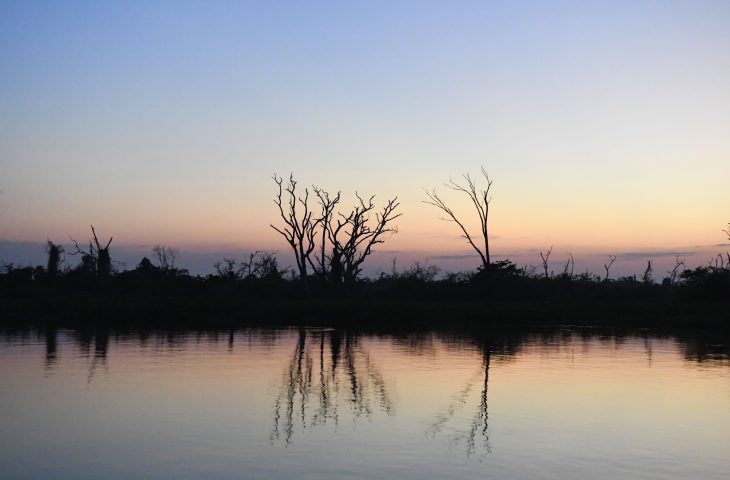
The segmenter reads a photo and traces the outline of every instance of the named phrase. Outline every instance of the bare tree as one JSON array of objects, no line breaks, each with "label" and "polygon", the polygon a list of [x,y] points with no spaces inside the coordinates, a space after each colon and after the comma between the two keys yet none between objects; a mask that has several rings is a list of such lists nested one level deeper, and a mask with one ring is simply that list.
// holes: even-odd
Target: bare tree
[{"label": "bare tree", "polygon": [[730,223],[728,223],[728,227],[727,230],[721,230],[728,236],[728,240],[730,240]]},{"label": "bare tree", "polygon": [[[330,198],[330,194],[321,188],[313,187],[315,193],[321,208],[320,218],[322,223],[319,251],[315,256],[317,264],[313,267],[322,278],[326,279],[330,276],[331,264],[333,255],[328,255],[328,243],[331,233],[331,228],[335,214],[335,209],[339,203],[341,198],[341,193],[339,192],[334,196]],[[333,251],[334,247],[333,246],[329,251]]]},{"label": "bare tree", "polygon": [[275,251],[264,251],[249,252],[248,259],[239,261],[235,258],[228,257],[224,257],[222,262],[215,262],[214,267],[218,276],[232,280],[263,278],[280,278],[286,271],[279,268]]},{"label": "bare tree", "polygon": [[248,259],[241,261],[239,271],[240,277],[247,279],[280,277],[285,272],[279,269],[278,262],[275,251],[257,251],[250,253]]},{"label": "bare tree", "polygon": [[[297,183],[291,174],[287,185],[283,187],[283,179],[274,174],[273,178],[278,187],[278,191],[273,202],[277,205],[284,226],[280,228],[271,224],[272,228],[283,236],[293,251],[300,279],[304,281],[308,280],[308,265],[313,266],[311,258],[312,253],[315,249],[315,237],[318,225],[322,222],[322,218],[313,218],[313,213],[309,204],[309,190],[305,188],[303,196],[298,196],[296,189]],[[284,199],[285,194],[288,198]]]},{"label": "bare tree", "polygon": [[614,255],[608,254],[610,262],[608,264],[604,264],[604,268],[606,272],[606,277],[605,275],[604,281],[608,281],[610,272],[610,269],[616,260],[618,258]]},{"label": "bare tree", "polygon": [[685,265],[685,260],[678,255],[677,255],[675,259],[675,265],[672,270],[668,272],[670,276],[664,281],[668,280],[669,285],[674,285],[677,279],[680,274],[680,268],[683,268]]},{"label": "bare tree", "polygon": [[374,196],[365,199],[356,193],[358,204],[346,215],[335,211],[341,200],[341,194],[331,195],[326,191],[318,187],[312,187],[320,211],[316,214],[309,202],[309,190],[305,189],[303,195],[298,195],[296,189],[297,183],[291,175],[288,184],[284,187],[282,178],[273,175],[279,191],[274,200],[284,224],[281,228],[274,225],[270,226],[283,236],[294,252],[300,278],[307,280],[310,270],[323,279],[328,279],[333,283],[354,282],[362,271],[361,265],[372,252],[375,245],[383,242],[385,234],[397,232],[397,228],[392,225],[392,221],[402,215],[397,212],[399,205],[396,197],[388,201],[381,211],[376,211]]},{"label": "bare tree", "polygon": [[238,279],[240,275],[239,270],[237,266],[238,260],[232,257],[224,257],[222,261],[215,262],[214,267],[216,273],[219,277],[226,278],[231,280]]},{"label": "bare tree", "polygon": [[481,172],[486,181],[486,188],[482,189],[478,189],[474,181],[469,174],[462,175],[465,181],[464,185],[458,183],[451,179],[444,185],[453,190],[465,193],[471,201],[477,213],[480,223],[480,231],[483,242],[483,247],[477,246],[474,239],[467,230],[463,222],[457,218],[456,214],[437,193],[434,188],[431,192],[425,191],[428,199],[423,202],[436,207],[447,215],[441,219],[451,221],[457,224],[462,232],[462,235],[477,253],[480,257],[482,262],[482,268],[488,267],[491,263],[488,229],[488,221],[489,209],[491,198],[489,194],[492,184],[485,169],[482,167]]},{"label": "bare tree", "polygon": [[542,261],[544,272],[544,276],[546,279],[549,278],[548,269],[549,266],[548,261],[553,249],[553,248],[552,244],[551,246],[544,255],[542,251],[540,251],[540,254]]},{"label": "bare tree", "polygon": [[568,252],[567,254],[569,257],[564,266],[562,276],[563,278],[572,279],[574,274],[574,257],[572,253]]},{"label": "bare tree", "polygon": [[70,237],[75,245],[76,251],[69,253],[72,255],[81,254],[82,268],[89,273],[101,277],[106,277],[110,275],[111,271],[111,259],[109,251],[109,247],[113,239],[112,236],[103,248],[99,241],[93,225],[91,225],[93,240],[93,244],[90,239],[88,250],[82,250],[77,241]]},{"label": "bare tree", "polygon": [[329,269],[330,279],[337,284],[343,281],[350,284],[355,281],[361,272],[361,266],[376,244],[383,243],[383,235],[390,233],[397,233],[397,227],[390,226],[391,222],[403,214],[396,212],[399,205],[396,197],[389,200],[380,212],[375,212],[374,223],[372,215],[375,208],[374,195],[366,201],[357,193],[358,204],[346,215],[340,213],[338,218],[330,217],[330,221],[325,226],[328,238],[333,248],[329,261]]},{"label": "bare tree", "polygon": [[646,284],[648,284],[652,283],[652,279],[653,267],[652,262],[653,261],[649,260],[647,262],[647,266],[642,276],[642,282]]},{"label": "bare tree", "polygon": [[274,278],[279,279],[286,273],[287,269],[280,269],[279,267],[278,260],[276,256],[277,252],[273,251],[260,251],[254,261],[253,268],[253,274],[258,278]]},{"label": "bare tree", "polygon": [[708,267],[711,271],[712,270],[716,271],[725,269],[725,259],[721,254],[717,254],[716,256],[707,261]]},{"label": "bare tree", "polygon": [[158,244],[153,248],[153,252],[156,256],[158,261],[158,266],[163,270],[173,270],[175,267],[175,262],[180,252],[178,248]]}]

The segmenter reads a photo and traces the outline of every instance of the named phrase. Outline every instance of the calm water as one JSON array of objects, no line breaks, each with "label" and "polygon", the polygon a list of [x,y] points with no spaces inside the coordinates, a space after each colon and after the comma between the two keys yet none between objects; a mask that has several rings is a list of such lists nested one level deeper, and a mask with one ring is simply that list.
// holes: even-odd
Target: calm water
[{"label": "calm water", "polygon": [[727,479],[730,468],[730,364],[725,337],[657,336],[647,332],[617,337],[589,330],[540,333],[459,335],[439,333],[376,335],[321,329],[288,329],[203,333],[157,332],[135,333],[53,331],[0,334],[0,478],[28,478],[299,478],[374,478],[617,479]]}]

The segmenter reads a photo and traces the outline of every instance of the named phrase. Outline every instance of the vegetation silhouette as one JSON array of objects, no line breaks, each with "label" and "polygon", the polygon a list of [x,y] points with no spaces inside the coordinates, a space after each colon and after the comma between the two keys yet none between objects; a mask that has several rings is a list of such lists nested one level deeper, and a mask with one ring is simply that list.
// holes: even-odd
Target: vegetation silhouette
[{"label": "vegetation silhouette", "polygon": [[297,182],[291,174],[285,187],[282,178],[274,175],[273,179],[279,189],[274,199],[283,225],[278,226],[271,224],[271,228],[282,235],[292,249],[300,281],[307,286],[311,270],[315,276],[323,282],[353,286],[362,272],[362,265],[372,252],[375,245],[384,242],[384,235],[397,233],[397,228],[392,226],[392,222],[403,214],[397,212],[399,205],[396,197],[387,201],[385,206],[379,212],[375,210],[374,195],[366,199],[356,192],[357,204],[346,214],[336,210],[341,200],[341,192],[333,196],[321,188],[313,187],[319,209],[319,214],[310,203],[309,189],[305,188],[303,194],[297,194]]},{"label": "vegetation silhouette", "polygon": [[466,184],[462,185],[451,179],[444,185],[453,190],[466,194],[474,206],[478,217],[481,228],[480,232],[483,243],[483,248],[477,245],[462,221],[458,218],[456,214],[437,193],[434,187],[431,192],[425,191],[428,198],[424,203],[435,206],[448,216],[443,220],[455,222],[469,245],[477,252],[482,262],[481,269],[488,269],[491,264],[488,223],[489,209],[491,198],[489,194],[492,183],[486,171],[482,166],[481,172],[486,181],[486,187],[479,189],[468,173],[463,175]]},{"label": "vegetation silhouette", "polygon": [[[518,266],[508,259],[494,260],[490,254],[488,221],[491,181],[482,167],[487,187],[480,189],[467,173],[464,185],[452,181],[446,185],[469,196],[480,219],[483,247],[471,236],[453,210],[433,191],[427,194],[429,200],[459,226],[463,236],[482,260],[475,272],[443,273],[436,267],[417,263],[399,272],[394,261],[392,270],[373,278],[362,277],[362,266],[376,246],[398,230],[393,223],[402,213],[396,196],[377,211],[373,199],[356,194],[357,202],[351,210],[340,211],[341,194],[332,195],[317,186],[300,192],[292,174],[286,184],[281,177],[273,176],[278,189],[274,199],[282,224],[270,226],[287,240],[296,261],[296,269],[282,268],[275,251],[252,251],[245,259],[225,258],[214,265],[215,272],[202,278],[176,266],[181,251],[168,245],[158,244],[151,251],[156,264],[145,256],[131,271],[113,267],[109,248],[114,237],[102,244],[93,225],[87,249],[74,240],[71,255],[81,255],[79,266],[61,268],[63,246],[47,241],[47,266],[19,267],[6,263],[0,271],[0,323],[110,326],[189,325],[215,326],[267,322],[274,324],[341,325],[392,323],[434,325],[466,323],[623,324],[645,325],[680,324],[730,324],[730,253],[719,254],[704,265],[689,270],[681,256],[659,284],[653,280],[654,266],[650,259],[642,274],[612,279],[611,269],[618,257],[610,254],[602,278],[590,272],[575,274],[575,257],[570,253],[558,276],[549,268],[553,246],[540,254],[543,270]],[[724,232],[730,238],[730,224]]]},{"label": "vegetation silhouette", "polygon": [[286,273],[286,269],[280,269],[278,263],[276,252],[270,251],[256,251],[250,253],[248,259],[244,260],[239,260],[232,257],[228,258],[224,258],[222,262],[215,262],[214,268],[218,277],[231,281],[242,280],[262,279],[275,280],[282,279]]},{"label": "vegetation silhouette", "polygon": [[180,252],[178,248],[159,244],[152,248],[158,262],[158,267],[164,271],[175,271],[175,262]]},{"label": "vegetation silhouette", "polygon": [[[95,276],[101,278],[107,278],[112,272],[112,265],[109,247],[113,239],[111,236],[106,244],[103,248],[99,241],[93,225],[91,225],[93,240],[89,240],[88,249],[82,250],[77,241],[71,238],[74,243],[76,250],[70,253],[72,255],[81,254],[81,263],[79,267],[80,271],[89,276]],[[49,252],[49,265],[50,263],[50,256],[51,252]]]},{"label": "vegetation silhouette", "polygon": [[553,248],[552,244],[551,247],[546,251],[548,252],[544,253],[540,250],[540,255],[544,272],[544,275],[545,279],[548,279],[550,275],[548,274],[549,264],[549,258],[552,253]]},{"label": "vegetation silhouette", "polygon": [[63,247],[59,245],[55,244],[49,240],[47,243],[46,249],[48,256],[47,268],[46,272],[49,277],[56,277],[58,274],[61,261],[61,255],[64,251]]}]

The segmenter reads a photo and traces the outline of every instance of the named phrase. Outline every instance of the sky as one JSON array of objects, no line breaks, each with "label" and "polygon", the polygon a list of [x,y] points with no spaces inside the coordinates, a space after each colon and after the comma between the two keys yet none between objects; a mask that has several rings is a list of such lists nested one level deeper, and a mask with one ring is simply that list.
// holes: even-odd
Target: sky
[{"label": "sky", "polygon": [[473,230],[478,225],[466,199],[442,187],[444,182],[484,166],[493,180],[490,224],[493,254],[539,265],[538,251],[554,246],[555,255],[598,259],[585,268],[599,269],[608,253],[623,255],[629,270],[647,259],[697,254],[698,262],[729,248],[722,230],[730,220],[730,1],[494,2],[482,1],[196,2],[30,2],[0,1],[0,259],[23,263],[28,245],[88,238],[90,223],[131,258],[159,243],[180,247],[181,261],[258,249],[286,251],[287,245],[268,225],[277,221],[272,175],[293,173],[302,185],[316,185],[354,200],[354,193],[375,194],[377,203],[397,195],[404,215],[397,220],[398,232],[380,246],[379,262],[423,260],[455,269],[479,265],[457,230],[424,201],[424,189],[436,188]]}]

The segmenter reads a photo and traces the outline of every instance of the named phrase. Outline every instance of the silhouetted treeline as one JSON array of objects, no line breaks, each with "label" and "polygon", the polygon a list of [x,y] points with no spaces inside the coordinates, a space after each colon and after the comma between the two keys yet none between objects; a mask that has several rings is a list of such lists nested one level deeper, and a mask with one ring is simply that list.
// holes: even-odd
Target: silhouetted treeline
[{"label": "silhouetted treeline", "polygon": [[[47,241],[48,266],[16,267],[7,263],[0,271],[0,321],[25,322],[61,320],[119,324],[141,322],[238,323],[246,321],[265,321],[290,324],[350,324],[387,322],[414,323],[494,322],[573,323],[610,322],[659,323],[712,321],[730,323],[730,254],[719,255],[703,266],[688,270],[678,256],[674,267],[661,282],[654,281],[651,260],[642,274],[612,279],[609,272],[616,258],[610,254],[603,278],[589,272],[575,274],[572,254],[559,275],[550,270],[548,261],[553,248],[541,253],[543,272],[518,266],[508,260],[493,261],[483,254],[484,263],[475,271],[442,274],[438,268],[417,263],[402,272],[395,268],[374,278],[359,277],[362,264],[381,234],[391,230],[387,222],[396,218],[397,200],[390,200],[371,229],[367,215],[373,208],[372,196],[367,202],[360,197],[360,205],[336,222],[332,216],[340,200],[313,186],[323,212],[318,220],[309,209],[307,188],[302,198],[295,191],[296,182],[290,178],[287,202],[282,201],[282,179],[275,177],[279,190],[276,205],[289,205],[289,214],[281,213],[286,226],[281,232],[294,235],[293,250],[303,252],[295,270],[281,267],[275,252],[255,251],[242,260],[227,257],[214,265],[215,273],[202,278],[176,266],[179,249],[159,244],[152,249],[154,262],[145,256],[133,270],[115,268],[110,249],[113,238],[102,244],[92,224],[88,248],[82,248],[77,241],[71,255],[81,254],[81,260],[74,268],[64,264],[62,246]],[[483,233],[487,239],[488,188],[482,192]],[[469,188],[458,188],[469,193],[477,190],[467,175]]]},{"label": "silhouetted treeline", "polygon": [[727,261],[678,272],[675,277],[656,284],[646,273],[642,279],[633,276],[610,280],[587,273],[575,275],[567,271],[559,275],[534,274],[507,261],[497,261],[474,272],[442,274],[435,268],[415,264],[410,270],[385,272],[376,278],[363,278],[351,284],[335,284],[310,278],[304,281],[281,269],[275,255],[270,252],[255,252],[245,260],[226,259],[216,265],[216,273],[204,277],[190,275],[186,270],[175,267],[169,249],[156,248],[157,264],[144,257],[134,269],[101,273],[83,262],[74,269],[60,269],[55,258],[58,252],[49,247],[49,268],[6,266],[0,274],[0,308],[6,321],[52,320],[125,323],[146,322],[181,322],[194,323],[262,321],[291,324],[407,322],[412,323],[445,323],[467,321],[525,321],[535,323],[587,323],[599,321],[651,322],[696,321],[730,322],[730,270]]}]

